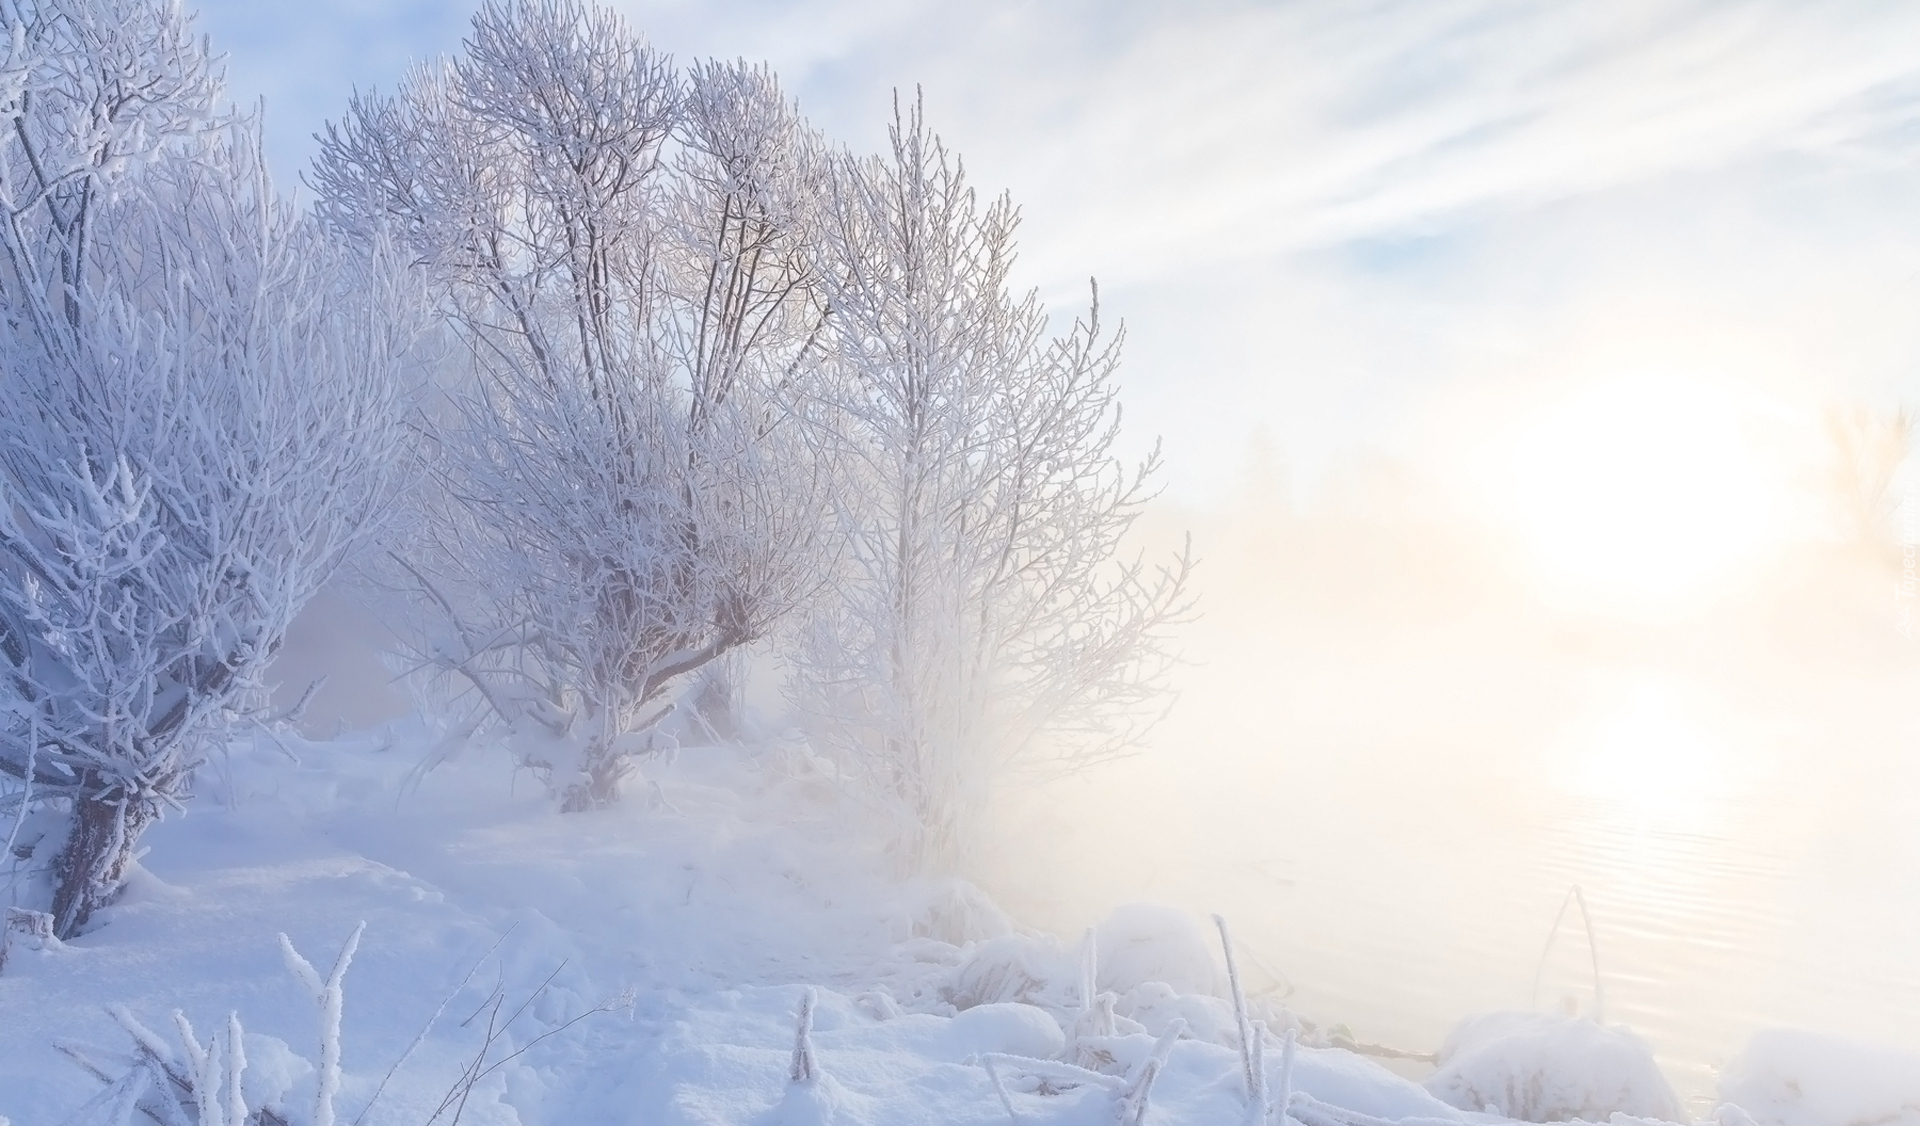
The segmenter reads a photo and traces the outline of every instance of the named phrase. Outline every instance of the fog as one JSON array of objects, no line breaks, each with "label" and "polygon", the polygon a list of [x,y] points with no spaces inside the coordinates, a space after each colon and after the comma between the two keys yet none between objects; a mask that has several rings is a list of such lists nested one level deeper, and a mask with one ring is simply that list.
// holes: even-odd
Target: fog
[{"label": "fog", "polygon": [[[1431,1052],[1460,1016],[1500,1008],[1538,1004],[1593,1010],[1594,990],[1585,936],[1574,913],[1542,965],[1548,932],[1571,886],[1581,886],[1593,916],[1606,1015],[1646,1035],[1690,1108],[1706,1113],[1714,1072],[1758,1027],[1788,1024],[1920,1047],[1910,1016],[1920,1002],[1920,908],[1902,891],[1920,877],[1920,824],[1912,819],[1920,653],[1902,632],[1898,543],[1848,543],[1816,518],[1838,505],[1811,486],[1775,498],[1800,521],[1723,546],[1677,533],[1660,507],[1597,534],[1588,511],[1589,552],[1620,565],[1596,568],[1552,539],[1572,516],[1522,480],[1504,520],[1414,503],[1427,472],[1381,455],[1344,458],[1296,505],[1279,449],[1254,438],[1236,496],[1210,509],[1160,508],[1142,538],[1161,545],[1188,528],[1200,557],[1201,616],[1184,631],[1178,701],[1138,758],[1081,778],[1032,784],[1006,799],[1008,828],[989,883],[1020,918],[1072,935],[1115,903],[1147,898],[1229,916],[1264,979],[1309,1018],[1400,1049]],[[1653,444],[1639,461],[1669,467],[1668,493],[1697,501],[1681,452]],[[1669,584],[1643,582],[1657,560],[1679,576]]]},{"label": "fog", "polygon": [[[1863,408],[1758,398],[1733,385],[1632,375],[1566,381],[1479,413],[1474,434],[1427,462],[1350,449],[1304,480],[1273,435],[1257,427],[1239,443],[1237,478],[1209,505],[1156,501],[1137,529],[1136,547],[1163,559],[1190,537],[1198,568],[1196,618],[1176,630],[1171,709],[1133,756],[1068,778],[1023,778],[1000,795],[995,843],[977,878],[1022,925],[1072,937],[1122,903],[1153,900],[1232,920],[1257,989],[1284,996],[1307,1018],[1401,1050],[1428,1053],[1468,1013],[1538,1005],[1595,1011],[1644,1035],[1692,1111],[1708,1112],[1716,1072],[1762,1027],[1795,1026],[1920,1048],[1910,1015],[1920,1003],[1920,905],[1903,892],[1920,882],[1920,824],[1910,813],[1920,774],[1920,650],[1912,639],[1912,545],[1920,498],[1914,467],[1883,482],[1901,447],[1842,451],[1836,432],[1895,440],[1895,420]],[[410,706],[377,657],[381,625],[338,593],[302,617],[278,669],[288,702],[321,671],[331,674],[306,722],[311,732],[371,725]],[[1592,912],[1601,994],[1577,911],[1548,950],[1549,929],[1574,885]],[[768,717],[783,706],[771,668],[754,691]]]},{"label": "fog", "polygon": [[[1140,546],[1161,557],[1192,534],[1200,615],[1179,633],[1172,710],[1135,757],[1067,780],[1028,779],[1001,796],[999,849],[980,879],[1023,923],[1070,936],[1118,903],[1146,898],[1228,915],[1271,987],[1313,1019],[1407,1050],[1431,1051],[1457,1018],[1493,1008],[1595,1003],[1583,928],[1571,920],[1542,961],[1554,917],[1575,884],[1591,906],[1607,1016],[1648,1036],[1693,1111],[1705,1112],[1714,1069],[1763,1025],[1793,1025],[1918,1047],[1920,826],[1909,813],[1920,771],[1920,659],[1902,583],[1920,507],[1916,466],[1861,508],[1860,482],[1839,466],[1830,421],[1861,408],[1884,419],[1913,389],[1916,331],[1913,12],[1880,5],[1636,4],[1602,10],[1543,4],[985,5],[625,1],[619,5],[655,43],[680,55],[770,58],[817,124],[857,148],[879,145],[894,91],[916,88],[985,193],[1008,188],[1026,214],[1017,277],[1070,319],[1097,273],[1106,317],[1127,323],[1125,444],[1137,456],[1164,438],[1166,493],[1139,530]],[[421,3],[307,17],[299,35],[233,2],[212,3],[211,26],[254,48],[236,57],[236,89],[277,96],[276,160],[297,169],[352,81],[391,84],[405,59],[451,49],[463,6]],[[379,629],[339,599],[304,618],[283,662],[288,685],[336,668],[313,713],[365,725],[406,706],[363,643]]]}]

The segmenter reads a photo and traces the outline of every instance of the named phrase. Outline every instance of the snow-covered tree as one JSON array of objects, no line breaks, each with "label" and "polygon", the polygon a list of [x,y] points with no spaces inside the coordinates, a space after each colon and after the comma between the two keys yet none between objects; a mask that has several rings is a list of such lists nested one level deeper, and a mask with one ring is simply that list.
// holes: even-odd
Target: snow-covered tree
[{"label": "snow-covered tree", "polygon": [[1140,510],[1157,457],[1129,471],[1112,454],[1120,419],[1114,378],[1121,342],[1102,333],[1097,304],[1063,336],[1048,340],[1046,315],[1036,296],[1013,297],[1009,290],[1017,212],[1005,196],[982,208],[959,163],[927,129],[917,106],[903,122],[897,112],[887,157],[837,162],[822,243],[832,351],[838,374],[829,439],[844,477],[837,496],[844,565],[815,616],[795,680],[798,700],[816,716],[822,734],[859,764],[903,821],[905,861],[925,871],[965,865],[988,789],[1018,767],[1082,765],[1125,747],[1154,714],[1165,628],[1183,615],[1187,559],[1156,568],[1119,558],[1120,541]]},{"label": "snow-covered tree", "polygon": [[612,14],[565,0],[496,0],[481,7],[461,58],[415,71],[393,96],[358,97],[344,122],[328,128],[314,181],[332,221],[350,232],[391,225],[406,241],[471,366],[471,382],[453,390],[441,437],[440,503],[399,565],[434,616],[422,640],[424,661],[465,683],[569,809],[611,802],[648,732],[670,709],[690,674],[764,634],[812,589],[822,491],[790,414],[819,363],[823,311],[802,238],[815,197],[814,142],[765,69],[709,63],[681,75]]},{"label": "snow-covered tree", "polygon": [[406,417],[397,374],[409,341],[408,300],[376,258],[337,250],[314,222],[275,197],[260,153],[257,121],[218,114],[219,77],[175,5],[157,0],[0,0],[12,40],[0,68],[0,234],[0,366],[0,771],[17,783],[4,812],[16,816],[31,806],[68,813],[65,835],[48,837],[56,933],[70,936],[122,886],[142,830],[182,798],[197,763],[259,695],[259,677],[294,615],[387,510]]}]

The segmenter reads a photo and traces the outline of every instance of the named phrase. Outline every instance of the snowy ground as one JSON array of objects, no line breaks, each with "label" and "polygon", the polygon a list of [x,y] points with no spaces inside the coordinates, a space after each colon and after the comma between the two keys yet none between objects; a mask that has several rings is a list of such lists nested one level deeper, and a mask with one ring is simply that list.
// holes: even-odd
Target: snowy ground
[{"label": "snowy ground", "polygon": [[[248,1106],[274,1106],[292,1126],[313,1122],[319,1035],[315,1003],[282,962],[281,931],[324,975],[357,923],[367,926],[345,980],[340,1124],[754,1124],[836,1122],[859,1126],[1024,1122],[1116,1123],[1157,1044],[1164,1053],[1142,1120],[1167,1126],[1249,1122],[1237,1027],[1215,951],[1200,921],[1145,906],[1121,910],[1098,931],[1094,993],[1112,992],[1111,1012],[1084,1009],[1087,944],[1022,933],[970,888],[887,879],[883,857],[820,763],[798,742],[679,752],[613,812],[560,816],[528,778],[510,779],[501,756],[473,749],[421,775],[432,733],[407,726],[327,743],[259,739],[207,773],[192,811],[153,830],[144,871],[125,900],[67,948],[40,951],[19,940],[0,975],[0,1112],[18,1126],[66,1122],[103,1088],[54,1044],[72,1041],[110,1073],[130,1041],[106,1010],[111,1003],[172,1039],[171,1012],[181,1009],[204,1039],[236,1011],[246,1028]],[[1306,1033],[1289,1065],[1280,1034],[1296,1024],[1288,1012],[1257,1002],[1251,1015],[1266,1022],[1265,1084],[1303,1126],[1500,1122],[1507,1116],[1658,1114],[1663,1084],[1630,1034],[1554,1017],[1512,1017],[1463,1026],[1426,1088]],[[1920,1059],[1799,1033],[1760,1037],[1725,1081],[1721,1126],[1920,1125]],[[797,1017],[811,989],[814,1078],[794,1083]]]}]

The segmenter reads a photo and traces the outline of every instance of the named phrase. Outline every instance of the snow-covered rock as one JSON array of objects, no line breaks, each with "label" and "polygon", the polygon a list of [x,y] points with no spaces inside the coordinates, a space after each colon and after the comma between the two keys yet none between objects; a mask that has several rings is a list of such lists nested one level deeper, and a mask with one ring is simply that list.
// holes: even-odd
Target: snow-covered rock
[{"label": "snow-covered rock", "polygon": [[1428,1090],[1451,1106],[1470,1111],[1490,1110],[1522,1121],[1545,1122],[1578,1119],[1600,1123],[1617,1113],[1640,1118],[1678,1120],[1681,1111],[1673,1089],[1658,1068],[1646,1043],[1625,1026],[1606,1026],[1588,1018],[1543,1013],[1507,1011],[1470,1016],[1453,1029],[1437,1054],[1438,1070],[1424,1083]]},{"label": "snow-covered rock", "polygon": [[1802,1030],[1766,1030],[1754,1035],[1739,1058],[1721,1075],[1719,1097],[1741,1108],[1761,1126],[1920,1126],[1920,1055],[1893,1048]]}]

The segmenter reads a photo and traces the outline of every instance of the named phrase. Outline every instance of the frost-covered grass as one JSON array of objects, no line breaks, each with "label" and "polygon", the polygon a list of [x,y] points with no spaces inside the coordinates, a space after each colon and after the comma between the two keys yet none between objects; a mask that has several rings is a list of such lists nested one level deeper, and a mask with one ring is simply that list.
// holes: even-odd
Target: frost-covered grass
[{"label": "frost-covered grass", "polygon": [[[1623,1102],[1596,1061],[1634,1072],[1632,1035],[1575,1018],[1498,1019],[1462,1030],[1427,1087],[1336,1046],[1268,998],[1235,998],[1214,929],[1171,909],[1129,906],[1077,941],[1023,932],[967,885],[896,880],[825,766],[796,741],[681,751],[621,808],[557,815],[540,787],[510,776],[505,754],[471,747],[420,780],[412,769],[440,736],[417,721],[382,734],[321,743],[238,745],[229,768],[208,774],[189,815],[162,824],[128,896],[72,943],[17,943],[0,980],[0,1113],[19,1126],[60,1123],[93,1101],[82,1123],[114,1120],[102,1083],[55,1047],[62,1040],[111,1075],[134,1064],[128,1026],[143,1028],[178,1063],[256,1121],[367,1126],[632,1123],[716,1126],[830,1122],[861,1126],[1020,1122],[1208,1124],[1278,1121],[1281,1105],[1303,1126],[1501,1122],[1503,1114],[1657,1112],[1664,1107]],[[1790,1037],[1758,1040],[1726,1092],[1758,1123],[1811,1126],[1910,1120],[1914,1095],[1900,1087],[1904,1058]],[[1526,1102],[1526,1091],[1571,1091],[1587,1101]]]}]

